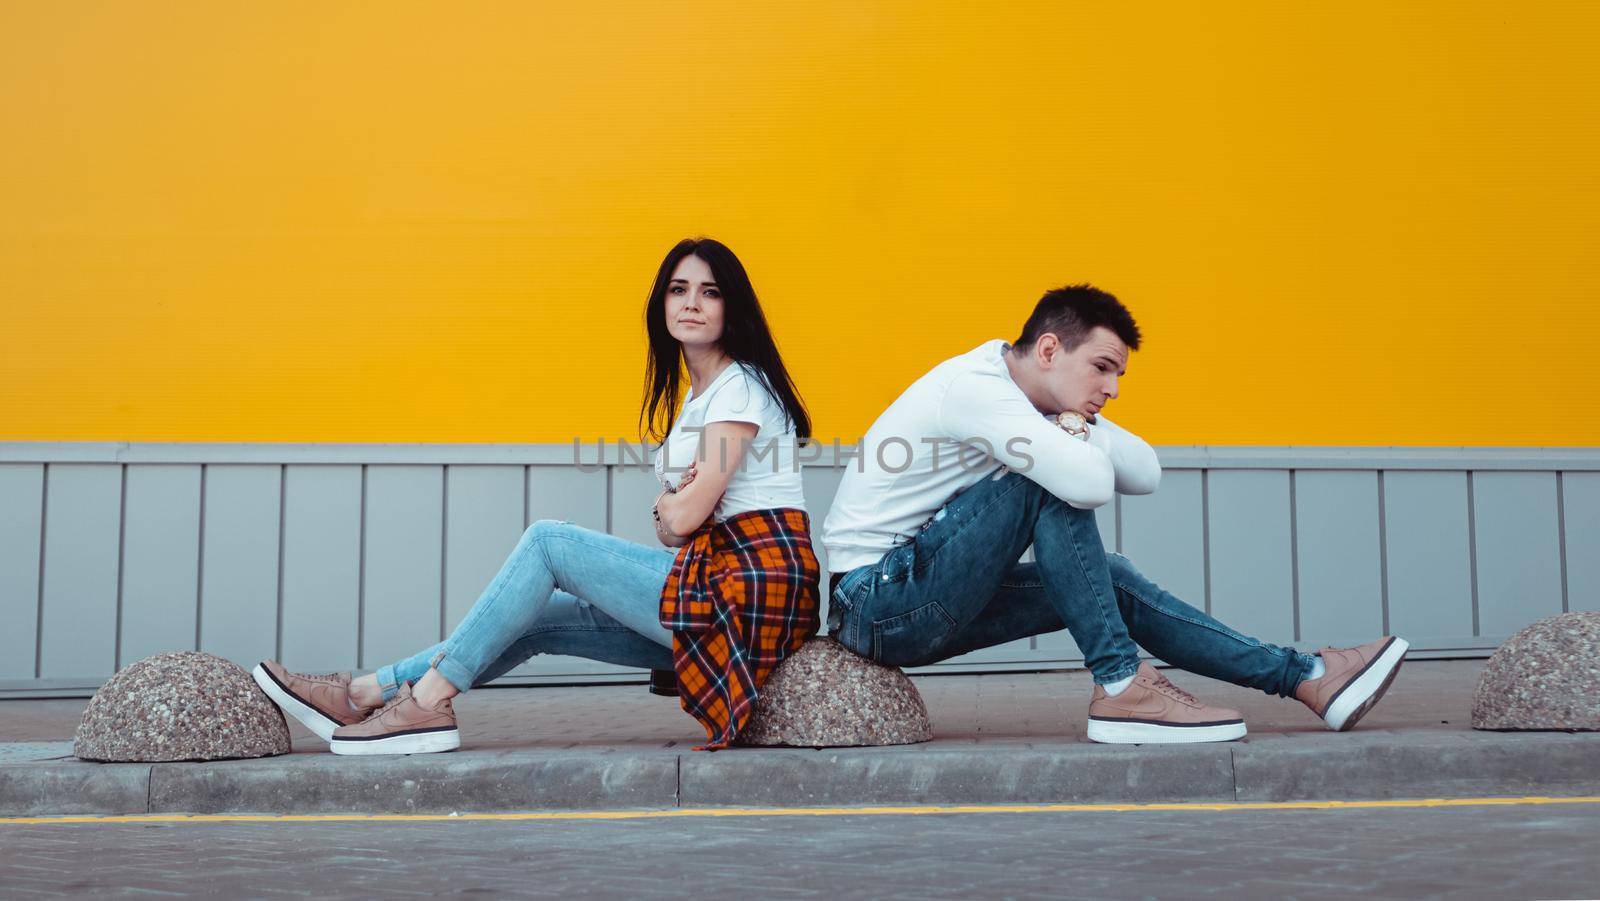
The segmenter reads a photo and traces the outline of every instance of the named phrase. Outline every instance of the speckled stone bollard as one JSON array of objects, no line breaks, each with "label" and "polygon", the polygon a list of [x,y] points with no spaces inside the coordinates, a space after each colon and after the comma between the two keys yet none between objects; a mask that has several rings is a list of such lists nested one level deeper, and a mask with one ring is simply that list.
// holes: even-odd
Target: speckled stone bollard
[{"label": "speckled stone bollard", "polygon": [[1547,617],[1520,631],[1495,651],[1484,669],[1475,692],[1472,726],[1484,730],[1600,730],[1600,612],[1574,612]]},{"label": "speckled stone bollard", "polygon": [[898,669],[879,665],[849,651],[831,638],[817,638],[806,643],[771,674],[736,742],[741,745],[811,747],[898,745],[929,741],[933,737],[927,709],[912,681]]},{"label": "speckled stone bollard", "polygon": [[82,760],[150,762],[264,757],[290,752],[290,734],[282,714],[240,666],[208,653],[185,651],[155,655],[127,666],[106,682],[90,701],[76,735],[73,754]]}]

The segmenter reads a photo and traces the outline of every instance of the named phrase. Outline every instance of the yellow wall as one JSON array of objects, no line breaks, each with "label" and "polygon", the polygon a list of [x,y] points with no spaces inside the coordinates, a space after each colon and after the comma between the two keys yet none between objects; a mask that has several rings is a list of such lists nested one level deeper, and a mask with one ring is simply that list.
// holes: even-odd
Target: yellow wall
[{"label": "yellow wall", "polygon": [[662,252],[686,233],[718,235],[745,258],[822,436],[854,440],[903,386],[937,360],[1015,331],[1044,288],[1090,279],[1128,302],[1148,337],[1110,414],[1159,444],[1600,445],[1596,238],[1600,215],[1600,6],[1590,3],[888,3],[233,3],[4,3],[0,17],[0,440],[535,442],[632,436],[642,379],[644,295]]}]

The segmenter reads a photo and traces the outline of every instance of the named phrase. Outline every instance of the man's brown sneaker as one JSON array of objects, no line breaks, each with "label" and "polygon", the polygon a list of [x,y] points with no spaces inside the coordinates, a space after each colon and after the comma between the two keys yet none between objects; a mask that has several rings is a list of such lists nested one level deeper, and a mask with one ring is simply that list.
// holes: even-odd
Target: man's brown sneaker
[{"label": "man's brown sneaker", "polygon": [[251,672],[254,680],[267,696],[287,714],[301,723],[324,740],[328,740],[338,727],[360,722],[368,716],[374,708],[370,707],[352,708],[348,689],[352,676],[348,673],[317,675],[291,673],[274,660],[260,662]]},{"label": "man's brown sneaker", "polygon": [[335,754],[352,755],[411,754],[450,751],[459,747],[460,740],[451,700],[445,699],[432,708],[424,708],[413,698],[411,686],[409,682],[400,685],[388,703],[359,724],[342,727],[335,731],[329,746]]},{"label": "man's brown sneaker", "polygon": [[1304,703],[1334,731],[1348,731],[1374,706],[1387,690],[1401,666],[1410,643],[1398,637],[1385,637],[1357,647],[1345,649],[1324,648],[1320,652],[1326,672],[1319,679],[1302,681],[1295,691],[1295,697]]},{"label": "man's brown sneaker", "polygon": [[1095,686],[1089,710],[1087,735],[1090,740],[1105,743],[1190,743],[1228,741],[1242,738],[1247,730],[1241,714],[1236,710],[1206,706],[1176,686],[1147,662],[1142,662],[1131,684],[1118,695],[1109,697],[1101,685]]}]

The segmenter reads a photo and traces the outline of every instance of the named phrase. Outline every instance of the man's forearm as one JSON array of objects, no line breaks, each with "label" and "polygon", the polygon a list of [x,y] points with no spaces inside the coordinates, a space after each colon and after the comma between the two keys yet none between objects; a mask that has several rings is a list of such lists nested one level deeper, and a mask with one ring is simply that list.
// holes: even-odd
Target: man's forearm
[{"label": "man's forearm", "polygon": [[1115,489],[1118,493],[1136,495],[1153,493],[1159,485],[1161,474],[1159,459],[1154,450],[1147,442],[1099,414],[1089,427],[1089,443],[1100,449],[1110,458],[1115,474]]}]

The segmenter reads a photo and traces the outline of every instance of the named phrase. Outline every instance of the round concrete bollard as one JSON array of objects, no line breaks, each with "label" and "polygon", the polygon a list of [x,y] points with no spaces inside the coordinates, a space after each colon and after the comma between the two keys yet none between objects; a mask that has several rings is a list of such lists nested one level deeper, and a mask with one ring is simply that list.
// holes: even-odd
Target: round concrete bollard
[{"label": "round concrete bollard", "polygon": [[879,665],[849,651],[831,638],[819,638],[809,641],[777,667],[764,686],[750,718],[735,743],[753,746],[823,747],[895,745],[924,742],[933,738],[927,709],[913,682],[898,669]]},{"label": "round concrete bollard", "polygon": [[1483,671],[1475,693],[1472,726],[1484,730],[1548,730],[1579,731],[1600,730],[1600,612],[1573,612],[1548,617],[1518,632],[1494,652]]},{"label": "round concrete bollard", "polygon": [[187,651],[155,655],[127,666],[106,682],[90,701],[76,735],[73,754],[82,760],[150,762],[264,757],[290,752],[290,735],[281,711],[264,695],[244,668],[208,653]]}]

